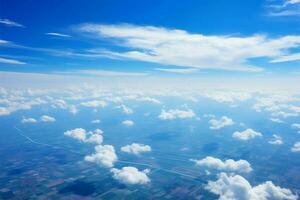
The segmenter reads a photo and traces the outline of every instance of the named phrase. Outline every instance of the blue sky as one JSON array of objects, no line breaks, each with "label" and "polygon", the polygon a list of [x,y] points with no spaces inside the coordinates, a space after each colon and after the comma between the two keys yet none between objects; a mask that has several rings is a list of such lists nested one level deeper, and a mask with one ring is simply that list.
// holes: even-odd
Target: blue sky
[{"label": "blue sky", "polygon": [[160,75],[175,76],[179,75],[192,76],[203,76],[207,77],[216,75],[247,76],[263,76],[277,75],[298,76],[299,72],[300,48],[299,18],[300,2],[296,0],[267,1],[240,1],[236,0],[228,1],[217,0],[185,1],[117,1],[75,1],[14,1],[2,0],[0,4],[0,50],[0,71],[51,73],[62,73],[93,76],[102,75],[131,76]]}]

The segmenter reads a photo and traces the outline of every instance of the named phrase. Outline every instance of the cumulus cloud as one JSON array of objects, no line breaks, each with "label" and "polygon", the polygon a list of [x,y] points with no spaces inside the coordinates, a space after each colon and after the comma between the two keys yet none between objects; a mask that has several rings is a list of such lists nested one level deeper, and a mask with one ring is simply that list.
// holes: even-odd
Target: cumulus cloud
[{"label": "cumulus cloud", "polygon": [[232,137],[239,140],[248,140],[252,139],[256,137],[260,137],[263,135],[259,132],[257,132],[252,129],[247,129],[241,132],[237,131],[233,133]]},{"label": "cumulus cloud", "polygon": [[103,140],[103,131],[100,129],[95,129],[95,130],[91,132],[92,131],[88,132],[88,138],[85,139],[85,142],[89,143],[102,144]]},{"label": "cumulus cloud", "polygon": [[93,107],[95,108],[100,107],[102,108],[107,106],[107,102],[103,101],[99,100],[101,101],[94,100],[92,101],[82,102],[81,105],[87,107]]},{"label": "cumulus cloud", "polygon": [[83,142],[86,140],[86,130],[82,128],[74,128],[76,129],[69,130],[65,132],[64,131],[64,135],[68,136]]},{"label": "cumulus cloud", "polygon": [[75,114],[79,111],[78,110],[76,106],[74,105],[69,105],[66,103],[67,102],[61,99],[54,99],[52,102],[52,107],[54,108],[58,108],[68,110],[70,113]]},{"label": "cumulus cloud", "polygon": [[122,121],[122,124],[125,126],[133,126],[134,124],[135,123],[131,120],[126,120]]},{"label": "cumulus cloud", "polygon": [[117,160],[117,155],[116,155],[114,147],[111,145],[97,145],[95,148],[95,153],[85,156],[85,161],[95,163],[101,166],[110,168],[114,166],[114,164]]},{"label": "cumulus cloud", "polygon": [[274,185],[271,181],[268,181],[253,187],[245,178],[239,175],[228,175],[225,173],[220,173],[217,181],[209,181],[206,187],[207,190],[218,195],[220,200],[278,200],[297,200],[298,196],[295,194],[293,194],[291,190]]},{"label": "cumulus cloud", "polygon": [[81,128],[74,128],[76,129],[69,130],[65,132],[64,131],[64,135],[68,136],[75,139],[85,143],[89,143],[102,144],[103,140],[103,131],[100,129],[96,129],[93,131],[89,131],[88,133],[85,129]]},{"label": "cumulus cloud", "polygon": [[178,118],[184,119],[185,118],[192,118],[196,116],[193,110],[189,109],[185,110],[173,109],[167,110],[167,111],[163,109],[158,117],[159,119],[164,120],[172,120]]},{"label": "cumulus cloud", "polygon": [[110,170],[113,174],[113,178],[125,184],[146,184],[150,182],[150,180],[148,176],[147,175],[149,172],[148,168],[142,171],[139,171],[137,168],[128,166],[129,167],[123,167],[122,169],[118,169],[114,168]]},{"label": "cumulus cloud", "polygon": [[233,120],[230,118],[226,116],[223,116],[219,119],[213,119],[209,120],[210,126],[211,124],[210,129],[220,129],[226,126],[230,126],[234,124]]},{"label": "cumulus cloud", "polygon": [[300,142],[296,142],[291,149],[292,152],[300,152]]},{"label": "cumulus cloud", "polygon": [[149,145],[134,143],[130,144],[132,145],[128,145],[121,147],[121,151],[131,154],[139,155],[140,154],[145,152],[149,152],[151,151],[151,147]]},{"label": "cumulus cloud", "polygon": [[273,138],[268,141],[268,143],[272,144],[273,145],[279,145],[283,144],[282,137],[279,136],[275,134],[273,134]]},{"label": "cumulus cloud", "polygon": [[45,122],[54,122],[57,120],[55,118],[50,116],[44,115],[40,117],[40,121]]},{"label": "cumulus cloud", "polygon": [[21,121],[21,123],[37,123],[37,120],[33,118],[23,118]]},{"label": "cumulus cloud", "polygon": [[252,170],[251,166],[249,162],[245,160],[237,160],[237,161],[230,159],[223,161],[217,158],[216,158],[209,156],[203,159],[199,160],[197,160],[191,159],[191,161],[195,162],[197,166],[206,168],[207,169],[211,169],[215,170],[231,172],[242,173],[248,173],[252,171]]},{"label": "cumulus cloud", "polygon": [[123,113],[128,114],[132,114],[133,112],[133,110],[127,106],[126,105],[122,105],[115,107],[121,109]]}]

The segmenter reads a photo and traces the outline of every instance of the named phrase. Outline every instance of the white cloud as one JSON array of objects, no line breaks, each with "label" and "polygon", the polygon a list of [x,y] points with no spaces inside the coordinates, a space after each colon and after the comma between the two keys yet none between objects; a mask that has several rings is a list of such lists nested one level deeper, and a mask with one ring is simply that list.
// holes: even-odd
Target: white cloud
[{"label": "white cloud", "polygon": [[116,155],[114,147],[111,145],[97,145],[95,148],[95,153],[90,155],[85,156],[85,161],[92,162],[104,167],[108,167],[109,168],[114,166],[114,164],[117,160],[117,155]]},{"label": "white cloud", "polygon": [[40,121],[45,122],[54,122],[57,120],[55,118],[50,116],[44,115],[40,117]]},{"label": "white cloud", "polygon": [[247,140],[252,139],[256,137],[260,137],[263,135],[259,132],[257,132],[252,129],[247,129],[241,132],[237,131],[233,133],[232,137],[239,140]]},{"label": "white cloud", "polygon": [[206,97],[212,99],[220,103],[235,103],[241,101],[245,101],[251,98],[253,96],[249,93],[245,92],[207,92],[203,94],[205,98]]},{"label": "white cloud", "polygon": [[149,75],[148,73],[136,72],[129,72],[121,71],[103,70],[80,70],[76,71],[68,72],[71,74],[83,74],[95,76],[104,76],[121,77],[134,77],[145,76]]},{"label": "white cloud", "polygon": [[273,145],[279,145],[283,144],[282,137],[279,136],[275,134],[273,134],[273,138],[268,141],[268,143],[272,144]]},{"label": "white cloud", "polygon": [[103,131],[100,129],[96,129],[93,131],[89,131],[88,133],[85,129],[81,128],[77,128],[75,129],[69,130],[65,132],[64,131],[64,136],[65,135],[78,140],[85,143],[89,143],[102,144],[103,140],[103,135],[102,137]]},{"label": "white cloud", "polygon": [[188,118],[192,118],[196,116],[193,110],[189,109],[186,110],[172,109],[165,111],[167,110],[162,109],[162,110],[159,116],[158,117],[159,119],[164,120],[172,120],[178,118],[183,118],[181,119]]},{"label": "white cloud", "polygon": [[83,142],[86,140],[86,130],[82,128],[74,128],[76,129],[69,130],[65,132],[64,131],[64,135],[68,136]]},{"label": "white cloud", "polygon": [[290,126],[295,129],[300,129],[300,124],[296,123],[295,123]]},{"label": "white cloud", "polygon": [[53,103],[52,106],[54,108],[66,109],[67,110],[71,113],[74,114],[76,114],[78,111],[77,107],[74,105],[69,105],[66,103],[67,102],[61,99],[54,99],[52,103]]},{"label": "white cloud", "polygon": [[100,101],[94,100],[92,101],[82,102],[81,105],[87,107],[92,107],[97,108],[95,107],[100,107],[102,108],[107,106],[107,102],[103,101]]},{"label": "white cloud", "polygon": [[211,124],[210,129],[220,129],[226,126],[230,126],[234,124],[234,123],[232,119],[227,117],[228,116],[223,116],[219,119],[213,119],[209,120],[210,126]]},{"label": "white cloud", "polygon": [[[273,1],[274,3],[269,6],[270,8],[269,12],[269,16],[275,17],[279,17],[296,16],[300,16],[299,12],[300,10],[300,1],[298,0],[284,0],[282,1]],[[278,3],[279,2],[281,3]]]},{"label": "white cloud", "polygon": [[94,120],[93,120],[90,122],[94,124],[98,124],[102,121],[98,119]]},{"label": "white cloud", "polygon": [[102,137],[103,131],[100,129],[95,129],[95,130],[91,132],[90,130],[88,133],[88,138],[84,141],[88,143],[102,144],[103,140],[103,135]]},{"label": "white cloud", "polygon": [[21,121],[21,123],[37,123],[37,120],[33,118],[23,118]]},{"label": "white cloud", "polygon": [[192,68],[182,68],[184,69],[176,68],[155,68],[155,70],[160,71],[168,72],[179,73],[185,74],[188,73],[192,73],[198,71],[198,69]]},{"label": "white cloud", "polygon": [[283,123],[283,121],[281,119],[277,118],[270,118],[271,121],[278,123]]},{"label": "white cloud", "polygon": [[209,156],[203,159],[199,160],[197,160],[191,159],[191,161],[195,162],[197,166],[203,167],[208,169],[212,169],[222,171],[232,172],[241,173],[248,173],[252,171],[252,170],[251,166],[249,162],[245,160],[237,160],[237,161],[230,159],[223,161],[217,158],[216,158]]},{"label": "white cloud", "polygon": [[122,124],[126,126],[133,126],[134,124],[135,123],[131,120],[126,120],[122,121]]},{"label": "white cloud", "polygon": [[111,169],[111,171],[113,174],[113,178],[125,184],[146,184],[150,182],[150,180],[148,176],[146,175],[150,172],[149,171],[148,169],[141,171],[134,167],[124,167],[121,169],[120,170],[115,168]]},{"label": "white cloud", "polygon": [[23,25],[8,19],[0,19],[0,24],[5,24],[3,25],[14,27],[18,27],[25,28],[25,26]]},{"label": "white cloud", "polygon": [[90,24],[84,24],[78,27],[79,31],[92,34],[100,38],[105,38],[120,46],[127,48],[125,51],[119,51],[96,49],[88,51],[88,55],[99,56],[106,56],[110,58],[121,59],[130,59],[148,62],[192,68],[205,69],[218,69],[229,70],[248,71],[255,72],[262,71],[262,68],[252,65],[250,60],[254,58],[266,58],[270,61],[289,54],[289,50],[300,45],[300,36],[295,36],[291,35],[273,38],[263,35],[241,36],[219,35],[207,35],[192,33],[182,30],[150,26],[138,26],[127,24],[108,25]]},{"label": "white cloud", "polygon": [[300,152],[300,142],[296,142],[291,149],[292,152]]},{"label": "white cloud", "polygon": [[72,37],[70,35],[59,33],[53,32],[49,32],[44,34],[52,36],[65,37]]},{"label": "white cloud", "polygon": [[206,189],[218,195],[220,200],[278,200],[297,200],[299,196],[293,194],[291,190],[277,186],[276,186],[270,181],[265,182],[259,185],[253,187],[245,178],[239,175],[228,175],[225,173],[220,173],[217,181],[209,181],[206,187]]},{"label": "white cloud", "polygon": [[133,112],[133,110],[127,106],[125,105],[121,105],[116,107],[121,109],[123,113],[128,114],[132,114]]},{"label": "white cloud", "polygon": [[1,58],[0,56],[0,63],[11,64],[13,64],[22,65],[27,63],[20,61],[13,59]]},{"label": "white cloud", "polygon": [[121,151],[131,154],[139,155],[140,154],[145,152],[149,152],[151,151],[151,147],[148,145],[141,144],[135,143],[130,144],[132,145],[128,145],[121,147]]}]

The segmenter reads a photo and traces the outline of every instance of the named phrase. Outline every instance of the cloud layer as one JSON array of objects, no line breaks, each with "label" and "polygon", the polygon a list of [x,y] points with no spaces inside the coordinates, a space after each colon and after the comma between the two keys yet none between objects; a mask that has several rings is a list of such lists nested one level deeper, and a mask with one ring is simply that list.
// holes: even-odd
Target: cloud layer
[{"label": "cloud layer", "polygon": [[118,51],[106,49],[94,49],[87,51],[90,56],[104,56],[117,59],[130,59],[148,62],[192,68],[201,69],[218,69],[257,72],[262,71],[262,67],[253,66],[250,60],[256,58],[266,58],[271,62],[284,62],[283,58],[290,55],[289,49],[300,46],[300,36],[287,36],[274,38],[270,38],[264,35],[243,36],[215,35],[207,35],[192,33],[182,30],[150,26],[140,26],[128,24],[105,25],[99,24],[83,24],[78,26],[77,30],[84,33],[88,33],[96,37],[108,39],[118,46],[125,48],[123,51]]}]

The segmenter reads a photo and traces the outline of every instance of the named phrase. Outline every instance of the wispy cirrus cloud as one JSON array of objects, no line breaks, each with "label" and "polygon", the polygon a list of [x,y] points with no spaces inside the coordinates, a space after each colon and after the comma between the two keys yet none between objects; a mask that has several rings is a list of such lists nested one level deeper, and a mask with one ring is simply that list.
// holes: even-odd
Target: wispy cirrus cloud
[{"label": "wispy cirrus cloud", "polygon": [[265,70],[253,64],[250,59],[259,58],[266,58],[270,62],[284,56],[288,56],[290,49],[300,46],[300,36],[296,35],[290,35],[274,38],[259,34],[250,36],[211,35],[205,35],[196,33],[192,33],[182,30],[151,26],[140,26],[128,24],[105,25],[99,24],[83,24],[78,26],[76,30],[83,33],[88,34],[100,39],[105,39],[112,42],[116,47],[120,47],[120,50],[102,49],[94,48],[86,53],[90,56],[103,56],[115,59],[128,59],[161,64],[166,65],[171,65],[179,67],[185,67],[188,69],[169,69],[159,68],[156,70],[165,71],[169,71],[185,73],[191,72],[195,69],[212,69],[236,71],[259,72]]},{"label": "wispy cirrus cloud", "polygon": [[0,24],[7,25],[5,26],[18,27],[25,28],[25,26],[21,24],[11,20],[7,19],[0,19]]},{"label": "wispy cirrus cloud", "polygon": [[0,63],[11,64],[22,65],[27,63],[17,60],[13,59],[1,58],[0,56]]},{"label": "wispy cirrus cloud", "polygon": [[280,1],[276,1],[267,7],[269,8],[268,12],[268,16],[275,17],[281,17],[296,16],[300,16],[300,0],[284,0]]},{"label": "wispy cirrus cloud", "polygon": [[55,32],[47,32],[49,33],[44,33],[47,35],[61,37],[72,37],[69,35]]}]

